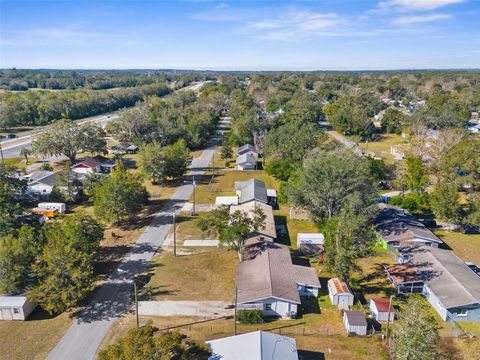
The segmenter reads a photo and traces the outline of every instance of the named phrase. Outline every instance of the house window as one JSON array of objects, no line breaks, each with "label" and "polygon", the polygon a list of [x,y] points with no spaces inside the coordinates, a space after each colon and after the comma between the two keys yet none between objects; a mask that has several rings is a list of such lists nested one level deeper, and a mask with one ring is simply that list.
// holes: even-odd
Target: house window
[{"label": "house window", "polygon": [[265,303],[265,310],[271,310],[272,308],[272,304],[267,303],[266,305]]},{"label": "house window", "polygon": [[459,309],[457,312],[457,316],[461,317],[465,317],[468,316],[468,309]]},{"label": "house window", "polygon": [[19,314],[20,312],[21,311],[17,308],[13,308],[13,313],[15,314]]}]

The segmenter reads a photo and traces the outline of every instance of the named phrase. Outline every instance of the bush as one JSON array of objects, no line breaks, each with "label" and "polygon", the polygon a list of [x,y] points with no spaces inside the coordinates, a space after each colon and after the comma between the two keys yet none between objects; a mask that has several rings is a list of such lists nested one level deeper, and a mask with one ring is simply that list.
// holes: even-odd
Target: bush
[{"label": "bush", "polygon": [[429,201],[427,193],[419,192],[412,192],[404,196],[395,196],[390,199],[389,204],[403,208],[413,213],[420,213],[429,210]]},{"label": "bush", "polygon": [[43,162],[39,168],[40,171],[53,171],[53,167],[49,164],[51,163],[45,162],[44,164]]},{"label": "bush", "polygon": [[262,315],[262,310],[239,310],[237,313],[237,320],[242,323],[253,324],[258,324],[263,322]]},{"label": "bush", "polygon": [[287,181],[295,170],[295,165],[289,160],[270,160],[267,165],[265,169],[268,174],[277,178],[283,181]]}]

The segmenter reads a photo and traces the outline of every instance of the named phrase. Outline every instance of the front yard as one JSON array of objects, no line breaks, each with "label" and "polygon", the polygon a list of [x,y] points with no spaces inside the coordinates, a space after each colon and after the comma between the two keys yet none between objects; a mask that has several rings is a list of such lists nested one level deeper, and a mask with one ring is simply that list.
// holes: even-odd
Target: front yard
[{"label": "front yard", "polygon": [[464,261],[470,261],[475,263],[480,266],[480,234],[464,234],[460,232],[455,232],[443,230],[434,230],[434,233],[452,249],[458,257]]}]

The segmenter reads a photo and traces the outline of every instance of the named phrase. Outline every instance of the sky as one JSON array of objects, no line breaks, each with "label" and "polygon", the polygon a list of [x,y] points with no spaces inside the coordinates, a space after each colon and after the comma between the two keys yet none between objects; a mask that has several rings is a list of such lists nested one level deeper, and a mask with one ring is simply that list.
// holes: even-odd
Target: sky
[{"label": "sky", "polygon": [[42,68],[109,69],[120,68],[242,70],[352,70],[480,68],[480,0],[359,0],[261,1],[193,0],[109,1],[89,0],[51,1],[47,0],[17,1],[0,0],[0,68]]}]

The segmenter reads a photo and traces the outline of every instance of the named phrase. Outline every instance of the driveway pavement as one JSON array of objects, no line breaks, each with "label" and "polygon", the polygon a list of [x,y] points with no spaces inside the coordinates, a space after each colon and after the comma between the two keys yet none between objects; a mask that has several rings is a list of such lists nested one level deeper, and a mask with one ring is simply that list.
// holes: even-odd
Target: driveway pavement
[{"label": "driveway pavement", "polygon": [[[180,209],[188,200],[192,194],[193,188],[192,183],[186,183],[177,189],[162,211],[158,212],[152,222],[141,235],[131,250],[105,283],[98,288],[89,303],[76,317],[74,322],[46,359],[53,360],[85,360],[94,359],[98,347],[114,322],[129,311],[132,295],[132,285],[131,281],[136,274],[148,270],[152,258],[165,240],[172,224],[172,209],[174,205],[178,214]],[[218,138],[214,138],[210,147],[203,151],[200,157],[194,158],[190,166],[190,175],[200,175],[204,173],[204,169],[208,167],[213,155]]]},{"label": "driveway pavement", "polygon": [[181,316],[217,317],[222,316],[230,316],[234,314],[233,308],[230,309],[226,308],[232,304],[230,302],[220,301],[139,301],[139,315],[144,316],[166,316],[168,317]]}]

